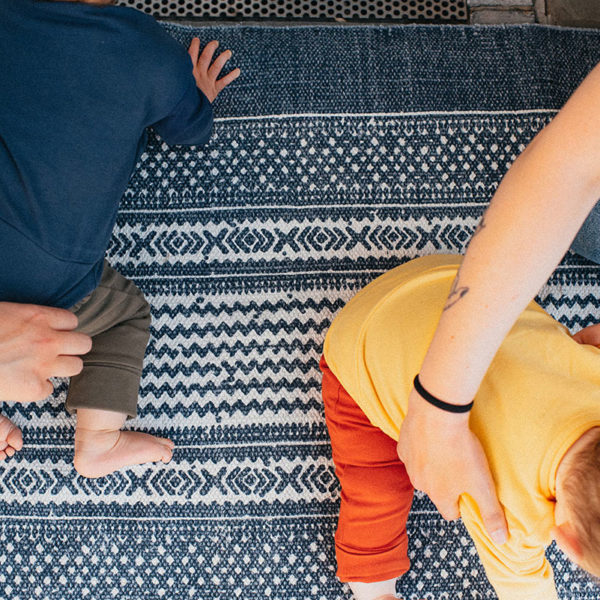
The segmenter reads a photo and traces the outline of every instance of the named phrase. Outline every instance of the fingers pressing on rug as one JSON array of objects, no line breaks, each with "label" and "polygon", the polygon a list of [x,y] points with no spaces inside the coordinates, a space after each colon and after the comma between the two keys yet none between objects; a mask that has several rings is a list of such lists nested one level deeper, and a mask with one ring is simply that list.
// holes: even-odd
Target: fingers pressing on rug
[{"label": "fingers pressing on rug", "polygon": [[223,52],[213,61],[213,59],[219,45],[218,41],[214,40],[208,43],[200,54],[200,39],[194,38],[189,47],[188,52],[191,58],[193,66],[193,73],[198,87],[208,99],[212,103],[223,89],[238,77],[241,72],[239,68],[234,69],[223,77],[219,79],[218,78],[226,64],[232,56],[230,49]]}]

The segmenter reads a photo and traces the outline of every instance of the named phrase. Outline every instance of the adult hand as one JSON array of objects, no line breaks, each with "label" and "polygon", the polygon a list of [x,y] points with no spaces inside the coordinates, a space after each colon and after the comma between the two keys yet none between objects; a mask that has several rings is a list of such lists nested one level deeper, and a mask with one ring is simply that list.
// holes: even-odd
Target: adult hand
[{"label": "adult hand", "polygon": [[507,540],[507,527],[503,512],[496,495],[494,483],[482,446],[468,426],[468,415],[447,413],[426,403],[413,388],[411,393],[407,415],[402,425],[397,449],[399,458],[405,465],[413,486],[427,493],[445,519],[452,520],[460,517],[458,501],[461,494],[469,494],[478,505],[486,529],[491,538],[500,545]]},{"label": "adult hand", "polygon": [[84,334],[73,331],[77,326],[78,322],[74,314],[66,310],[33,305],[0,302],[0,400],[27,402],[42,400],[52,393],[53,387],[48,378],[53,377],[68,377],[80,373],[83,367],[83,360],[78,356],[88,352],[91,348],[91,338]]},{"label": "adult hand", "polygon": [[214,61],[211,66],[211,62],[219,45],[218,41],[213,41],[209,42],[200,55],[200,39],[194,38],[189,47],[188,52],[191,58],[193,65],[193,73],[198,87],[212,103],[223,89],[240,75],[240,69],[236,68],[220,79],[217,79],[228,60],[230,59],[232,54],[230,50],[223,51]]}]

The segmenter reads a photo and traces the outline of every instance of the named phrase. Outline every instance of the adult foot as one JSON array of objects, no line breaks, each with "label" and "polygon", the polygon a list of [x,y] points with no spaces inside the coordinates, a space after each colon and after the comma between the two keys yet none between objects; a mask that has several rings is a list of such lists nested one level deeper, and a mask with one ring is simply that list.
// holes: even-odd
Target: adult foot
[{"label": "adult foot", "polygon": [[0,460],[3,460],[8,457],[12,457],[15,453],[17,451],[21,450],[23,443],[21,430],[11,421],[6,417],[0,415]]},{"label": "adult foot", "polygon": [[83,430],[77,427],[75,435],[75,447],[74,466],[78,473],[85,477],[92,478],[102,477],[122,468],[148,462],[156,462],[160,461],[167,463],[171,460],[174,446],[173,442],[169,439],[156,437],[145,433],[129,431],[103,431]]}]

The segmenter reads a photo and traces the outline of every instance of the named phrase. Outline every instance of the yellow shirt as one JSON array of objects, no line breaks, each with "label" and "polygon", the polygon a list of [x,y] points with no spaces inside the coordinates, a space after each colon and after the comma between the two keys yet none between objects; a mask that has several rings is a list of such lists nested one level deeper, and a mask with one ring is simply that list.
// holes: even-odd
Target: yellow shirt
[{"label": "yellow shirt", "polygon": [[[460,514],[475,543],[489,579],[501,600],[552,600],[557,598],[551,568],[544,555],[545,548],[551,541],[550,530],[554,523],[554,502],[556,470],[566,451],[585,431],[600,424],[600,349],[575,343],[565,328],[532,302],[519,318],[500,348],[478,391],[469,423],[484,447],[509,526],[509,541],[498,547],[486,533],[476,505],[467,494],[460,498]],[[373,424],[396,440],[405,415],[414,376],[419,371],[461,260],[458,256],[435,255],[417,259],[394,269],[375,280],[355,296],[336,317],[326,337],[324,351],[327,364]]]}]

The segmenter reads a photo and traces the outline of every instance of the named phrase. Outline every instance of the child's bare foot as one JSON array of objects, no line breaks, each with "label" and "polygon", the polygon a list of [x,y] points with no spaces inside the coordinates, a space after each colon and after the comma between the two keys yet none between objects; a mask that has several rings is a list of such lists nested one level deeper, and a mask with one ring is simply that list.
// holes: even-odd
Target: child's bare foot
[{"label": "child's bare foot", "polygon": [[156,462],[160,461],[167,463],[171,460],[174,446],[173,442],[169,439],[156,437],[145,433],[128,431],[102,431],[88,430],[78,427],[75,434],[75,450],[74,465],[79,474],[85,477],[92,478],[102,477],[124,467],[150,462]]},{"label": "child's bare foot", "polygon": [[397,578],[387,580],[378,582],[372,582],[368,583],[364,582],[348,582],[352,592],[354,600],[396,600],[395,590]]},{"label": "child's bare foot", "polygon": [[22,434],[20,429],[6,417],[0,415],[0,460],[3,460],[8,457],[12,457],[16,451],[20,451],[23,445]]}]

